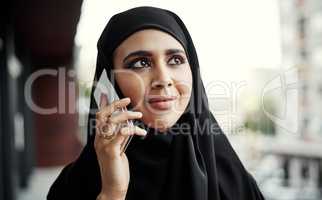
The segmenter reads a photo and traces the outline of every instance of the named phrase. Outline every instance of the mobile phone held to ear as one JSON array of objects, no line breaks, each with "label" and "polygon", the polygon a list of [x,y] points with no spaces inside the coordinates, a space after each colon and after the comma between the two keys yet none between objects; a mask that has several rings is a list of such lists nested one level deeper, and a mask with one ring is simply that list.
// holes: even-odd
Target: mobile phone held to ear
[{"label": "mobile phone held to ear", "polygon": [[[119,98],[112,84],[109,80],[107,76],[106,70],[104,69],[97,83],[96,88],[94,92],[94,96],[96,103],[100,110],[101,101],[100,103],[101,97],[101,95],[106,95],[108,101],[107,103],[109,104],[116,100],[119,100]],[[131,136],[127,137],[125,141],[123,143],[121,149],[121,153],[124,153],[130,142],[133,136],[132,134]],[[114,112],[112,113],[114,114],[120,112],[128,111],[126,107],[121,108],[121,109]],[[133,121],[131,120],[127,120],[126,123],[126,125],[130,127],[133,126]]]}]

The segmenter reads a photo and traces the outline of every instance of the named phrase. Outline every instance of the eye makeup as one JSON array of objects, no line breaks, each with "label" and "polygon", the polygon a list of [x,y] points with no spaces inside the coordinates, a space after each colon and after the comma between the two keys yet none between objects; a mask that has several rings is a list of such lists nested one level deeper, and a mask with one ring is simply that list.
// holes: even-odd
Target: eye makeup
[{"label": "eye makeup", "polygon": [[[186,63],[186,58],[178,54],[172,56],[171,57],[168,61],[168,64],[171,65],[180,65]],[[169,64],[171,60],[174,60],[175,63],[173,64]],[[180,63],[178,63],[176,62],[179,60]],[[175,59],[179,59],[177,60]]]},{"label": "eye makeup", "polygon": [[[152,63],[151,59],[146,57],[140,57],[136,58],[130,61],[125,63],[125,68],[128,69],[141,69],[147,67],[151,67]],[[139,64],[143,65],[142,67],[138,67],[135,65]],[[147,65],[149,66],[146,66]]]},{"label": "eye makeup", "polygon": [[[135,70],[140,69],[151,67],[153,62],[151,58],[152,57],[138,57],[125,63],[125,68],[127,69],[131,69]],[[167,64],[170,66],[178,66],[183,64],[186,63],[186,58],[183,56],[179,54],[174,54],[176,55],[172,55],[169,60],[168,58]],[[141,67],[139,66],[136,65],[141,65]]]}]

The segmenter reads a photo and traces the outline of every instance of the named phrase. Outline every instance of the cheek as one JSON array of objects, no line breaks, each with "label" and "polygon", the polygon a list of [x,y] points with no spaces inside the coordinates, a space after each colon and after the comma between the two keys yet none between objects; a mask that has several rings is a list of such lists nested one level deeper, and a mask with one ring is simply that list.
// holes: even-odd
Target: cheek
[{"label": "cheek", "polygon": [[189,99],[191,94],[191,83],[183,82],[181,83],[176,85],[178,86],[176,87],[181,97],[182,98],[187,99],[185,98]]},{"label": "cheek", "polygon": [[125,76],[120,76],[116,77],[116,80],[124,96],[128,97],[131,99],[131,103],[133,107],[135,107],[139,105],[143,102],[144,98],[144,94],[146,86],[145,80],[137,76],[133,75],[123,75]]},{"label": "cheek", "polygon": [[181,98],[190,100],[189,99],[191,95],[192,87],[192,75],[190,70],[188,71],[187,71],[177,74],[177,82],[175,84],[176,88],[179,93],[181,97]]}]

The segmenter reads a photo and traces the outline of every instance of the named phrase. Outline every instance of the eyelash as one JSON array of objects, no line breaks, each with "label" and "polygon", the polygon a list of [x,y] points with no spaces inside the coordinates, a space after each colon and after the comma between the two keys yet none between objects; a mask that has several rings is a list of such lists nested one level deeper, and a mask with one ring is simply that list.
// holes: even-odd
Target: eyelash
[{"label": "eyelash", "polygon": [[131,69],[139,69],[144,67],[134,67],[134,66],[137,62],[141,62],[144,61],[150,64],[148,65],[151,65],[151,62],[148,58],[144,57],[141,57],[137,58],[131,61],[126,64],[126,68]]},{"label": "eyelash", "polygon": [[[185,58],[179,55],[175,55],[171,57],[168,62],[173,59],[179,58],[178,59],[180,60],[180,64],[172,64],[175,65],[180,65],[185,63],[186,62]],[[170,65],[172,65],[171,63]]]},{"label": "eyelash", "polygon": [[[147,67],[151,67],[151,63],[152,63],[151,59],[150,59],[146,57],[141,57],[137,58],[127,63],[126,66],[127,69],[141,69],[146,67],[134,67],[134,65],[138,62],[142,62],[142,61],[146,62],[149,66]],[[171,66],[180,65],[186,63],[186,59],[183,57],[179,55],[175,55],[171,57],[168,61],[168,63],[173,59],[179,58],[180,62],[179,64],[168,64]]]}]

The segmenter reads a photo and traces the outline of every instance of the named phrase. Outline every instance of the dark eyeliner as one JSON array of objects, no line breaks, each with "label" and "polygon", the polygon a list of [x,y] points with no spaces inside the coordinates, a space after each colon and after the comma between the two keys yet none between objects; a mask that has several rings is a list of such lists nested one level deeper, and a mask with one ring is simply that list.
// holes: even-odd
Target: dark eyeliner
[{"label": "dark eyeliner", "polygon": [[136,63],[141,60],[145,58],[139,57],[137,58],[136,58],[126,63],[125,62],[125,67],[128,69],[134,69],[137,67],[133,67],[135,63]]},{"label": "dark eyeliner", "polygon": [[184,56],[178,55],[173,55],[168,61],[168,62],[173,59],[178,58],[179,59],[181,63],[177,65],[180,65],[186,63],[186,58],[182,57]]}]

